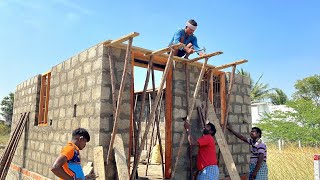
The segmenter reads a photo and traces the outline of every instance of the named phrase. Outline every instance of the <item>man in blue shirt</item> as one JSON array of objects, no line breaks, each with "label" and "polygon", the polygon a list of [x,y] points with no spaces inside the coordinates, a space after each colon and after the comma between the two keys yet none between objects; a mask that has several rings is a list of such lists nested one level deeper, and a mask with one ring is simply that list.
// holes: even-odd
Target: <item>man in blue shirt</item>
[{"label": "man in blue shirt", "polygon": [[191,19],[190,20],[186,22],[186,26],[183,30],[182,28],[180,29],[176,32],[175,33],[169,44],[170,45],[180,43],[182,43],[186,45],[183,49],[183,47],[177,50],[175,50],[174,55],[177,56],[181,57],[186,56],[183,58],[188,58],[189,55],[195,53],[193,52],[197,52],[201,57],[203,54],[200,50],[199,52],[200,49],[197,43],[197,39],[195,35],[193,34],[197,27],[197,23],[195,20]]}]

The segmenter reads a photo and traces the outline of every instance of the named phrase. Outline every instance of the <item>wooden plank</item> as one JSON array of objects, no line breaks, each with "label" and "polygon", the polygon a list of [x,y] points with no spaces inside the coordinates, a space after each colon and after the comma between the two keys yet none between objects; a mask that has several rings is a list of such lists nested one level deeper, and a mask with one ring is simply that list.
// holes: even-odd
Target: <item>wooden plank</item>
[{"label": "wooden plank", "polygon": [[145,53],[145,56],[151,55],[162,54],[168,52],[170,52],[171,48],[176,49],[181,48],[179,47],[183,47],[186,46],[182,43],[177,43],[179,44],[175,44],[165,48],[162,48],[162,49],[151,52],[149,52]]},{"label": "wooden plank", "polygon": [[94,171],[96,176],[97,176],[96,180],[104,180],[106,179],[106,175],[104,161],[104,151],[102,146],[96,146],[98,147],[94,147],[94,151],[93,155],[94,161],[93,160],[94,166]]},{"label": "wooden plank", "polygon": [[213,105],[210,103],[209,102],[208,117],[207,121],[211,122],[216,128],[216,132],[215,137],[218,144],[224,160],[226,166],[229,174],[230,175],[230,179],[235,180],[240,180],[240,177],[237,171],[236,165],[235,164],[232,158],[232,156],[225,138],[223,133],[218,119],[214,111]]},{"label": "wooden plank", "polygon": [[109,169],[111,154],[113,148],[115,136],[117,134],[118,126],[118,121],[120,113],[121,108],[120,107],[122,103],[122,99],[123,95],[122,94],[124,90],[126,75],[127,77],[128,65],[129,61],[129,57],[131,53],[131,49],[133,38],[131,37],[130,36],[129,40],[125,58],[125,62],[124,64],[122,77],[119,90],[117,104],[117,108],[114,117],[113,132],[112,130],[111,139],[109,145],[109,147],[107,157],[107,169]]},{"label": "wooden plank", "polygon": [[221,124],[224,124],[225,120],[226,108],[226,81],[225,83],[226,78],[225,74],[221,74],[223,75],[220,75],[220,90],[221,106]]},{"label": "wooden plank", "polygon": [[167,79],[166,82],[165,101],[165,178],[168,179],[171,177],[172,165],[172,68],[171,68],[168,73]]},{"label": "wooden plank", "polygon": [[139,33],[135,32],[133,32],[120,38],[115,40],[109,41],[107,41],[103,43],[105,47],[106,46],[109,46],[115,44],[122,43],[130,39],[131,38],[135,38],[133,37],[139,36]]},{"label": "wooden plank", "polygon": [[248,62],[248,60],[240,60],[230,63],[214,67],[215,68],[211,68],[209,69],[214,69],[215,71],[218,70],[224,69],[229,67],[233,67],[231,66],[242,64]]},{"label": "wooden plank", "polygon": [[[189,123],[191,118],[191,117],[198,94],[203,76],[206,69],[206,65],[208,61],[208,57],[207,59],[206,57],[202,67],[198,80],[196,86],[193,96],[192,102],[190,106],[189,105],[188,113],[186,121],[187,122]],[[178,164],[180,155],[182,150],[182,146],[185,139],[185,133],[182,133],[182,138],[180,140],[179,146],[178,153],[176,157],[175,165],[174,165],[171,178],[175,178],[174,177],[177,165]]]},{"label": "wooden plank", "polygon": [[47,79],[46,90],[45,107],[44,118],[44,124],[47,124],[48,122],[48,107],[49,103],[50,91],[50,83],[51,77],[51,73],[50,71],[47,75]]},{"label": "wooden plank", "polygon": [[[189,74],[188,65],[186,62],[185,67],[185,73],[186,89],[186,94],[187,110],[187,114],[189,114],[189,113],[188,109],[189,111],[190,97],[189,99],[190,91],[190,81]],[[192,180],[193,175],[192,160],[192,147],[193,146],[189,145],[189,169],[190,173],[189,175],[189,179]],[[191,132],[191,129],[190,130]]]},{"label": "wooden plank", "polygon": [[[145,68],[148,68],[148,65],[146,64],[134,62],[134,66]],[[163,68],[155,67],[153,68],[156,70],[163,71],[164,69]]]},{"label": "wooden plank", "polygon": [[212,104],[213,102],[214,93],[213,86],[213,74],[214,76],[212,69],[210,72],[209,87],[210,85],[209,92],[209,99]]},{"label": "wooden plank", "polygon": [[172,60],[173,54],[173,50],[171,50],[170,55],[167,62],[166,67],[163,74],[161,79],[159,88],[154,103],[152,107],[152,111],[150,112],[150,116],[149,116],[143,137],[141,141],[141,144],[137,153],[137,159],[138,161],[134,164],[131,175],[131,180],[134,180],[136,171],[137,169],[138,163],[140,159],[141,153],[145,144],[145,141],[147,137],[150,127],[154,122],[155,120],[155,112],[160,99],[161,93],[163,89],[169,70],[170,69],[173,62],[173,58]]},{"label": "wooden plank", "polygon": [[115,139],[115,144],[114,149],[116,165],[117,169],[118,179],[121,180],[128,180],[129,178],[129,172],[127,166],[128,168],[128,161],[126,157],[124,147],[122,135],[118,134],[116,134]]},{"label": "wooden plank", "polygon": [[220,51],[212,53],[209,54],[206,54],[202,56],[200,56],[198,57],[187,61],[187,63],[190,63],[201,60],[201,59],[210,58],[210,57],[222,54],[224,53]]}]

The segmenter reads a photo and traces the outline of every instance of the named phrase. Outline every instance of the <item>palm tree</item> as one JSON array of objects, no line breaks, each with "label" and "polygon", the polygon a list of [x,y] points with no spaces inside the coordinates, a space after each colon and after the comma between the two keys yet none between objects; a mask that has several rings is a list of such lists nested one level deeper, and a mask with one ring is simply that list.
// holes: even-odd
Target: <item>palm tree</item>
[{"label": "palm tree", "polygon": [[269,98],[269,92],[274,89],[269,89],[269,85],[267,84],[260,83],[260,81],[263,76],[263,74],[260,76],[256,82],[251,78],[250,73],[241,68],[240,70],[237,70],[237,74],[249,77],[250,79],[250,86],[251,90],[250,97],[252,102],[260,102],[268,98]]},{"label": "palm tree", "polygon": [[272,93],[269,95],[270,101],[271,99],[272,104],[277,105],[282,105],[286,103],[288,99],[287,95],[280,89],[279,88],[275,88],[274,91],[276,91]]}]

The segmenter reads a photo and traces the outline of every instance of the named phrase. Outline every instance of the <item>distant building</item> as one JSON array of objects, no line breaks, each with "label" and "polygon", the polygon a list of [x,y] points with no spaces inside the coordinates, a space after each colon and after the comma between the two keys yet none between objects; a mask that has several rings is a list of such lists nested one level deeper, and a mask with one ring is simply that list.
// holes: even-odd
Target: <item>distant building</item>
[{"label": "distant building", "polygon": [[252,103],[251,105],[252,123],[253,124],[254,124],[260,121],[265,113],[271,113],[278,110],[279,111],[284,111],[282,112],[289,111],[293,111],[293,109],[288,107],[285,105],[273,105],[272,103],[268,102],[260,102],[258,103]]}]

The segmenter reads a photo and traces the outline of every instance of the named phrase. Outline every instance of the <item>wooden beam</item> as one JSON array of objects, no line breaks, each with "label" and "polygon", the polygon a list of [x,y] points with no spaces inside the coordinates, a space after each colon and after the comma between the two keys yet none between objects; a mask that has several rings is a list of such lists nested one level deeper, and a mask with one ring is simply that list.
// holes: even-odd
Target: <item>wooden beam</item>
[{"label": "wooden beam", "polygon": [[192,59],[186,62],[189,63],[201,60],[201,59],[210,58],[210,57],[222,54],[224,53],[220,51],[212,53],[209,54],[206,54],[202,56]]},{"label": "wooden beam", "polygon": [[93,155],[94,161],[94,171],[96,176],[97,174],[97,176],[96,180],[105,180],[107,178],[106,175],[104,163],[104,157],[103,159],[104,155],[103,148],[102,146],[96,146],[98,147],[94,147],[94,151]]},{"label": "wooden beam", "polygon": [[105,46],[109,46],[115,44],[122,43],[130,39],[131,38],[135,38],[133,37],[139,36],[139,33],[135,32],[133,32],[120,38],[115,40],[109,41],[104,42],[103,45]]},{"label": "wooden beam", "polygon": [[209,69],[219,70],[223,69],[236,65],[242,64],[248,62],[248,60],[240,60],[238,61],[237,61],[230,63],[214,67],[215,68],[211,68]]},{"label": "wooden beam", "polygon": [[108,152],[107,157],[107,169],[109,169],[111,154],[113,148],[115,136],[117,134],[118,126],[118,121],[120,113],[121,108],[120,107],[122,103],[122,99],[123,95],[122,94],[124,90],[126,76],[127,76],[128,67],[130,54],[131,54],[131,49],[133,38],[131,37],[130,36],[129,40],[126,53],[124,65],[123,70],[122,77],[119,90],[117,102],[117,107],[116,111],[114,115],[114,119],[113,130],[111,136]]},{"label": "wooden beam", "polygon": [[129,178],[129,172],[127,167],[128,165],[128,161],[126,158],[125,152],[124,148],[122,135],[118,134],[117,134],[115,138],[115,144],[114,149],[116,165],[117,169],[118,179],[121,180],[128,180]]},{"label": "wooden beam", "polygon": [[140,159],[141,153],[145,144],[145,141],[151,125],[154,123],[155,119],[155,112],[157,108],[163,88],[165,82],[170,68],[173,62],[173,58],[172,60],[173,54],[173,50],[171,50],[170,55],[167,62],[166,67],[162,76],[162,79],[161,79],[159,88],[154,103],[152,107],[152,111],[150,113],[145,130],[143,137],[141,141],[141,146],[140,144],[139,150],[137,154],[137,160],[138,160],[133,166],[132,172],[131,175],[131,180],[134,180],[135,178],[135,174],[137,169],[138,163]]},{"label": "wooden beam", "polygon": [[172,165],[172,68],[170,68],[168,74],[166,81],[165,101],[165,178],[168,179],[171,177]]},{"label": "wooden beam", "polygon": [[[145,68],[148,68],[148,65],[146,64],[134,62],[134,66]],[[156,70],[163,71],[164,69],[163,68],[155,67],[153,68]]]},{"label": "wooden beam", "polygon": [[218,144],[221,152],[223,156],[224,161],[231,179],[234,180],[240,180],[240,177],[237,171],[237,169],[232,157],[232,155],[230,151],[227,143],[223,133],[218,119],[214,111],[214,108],[212,104],[210,103],[209,102],[208,116],[207,121],[208,121],[215,125],[216,131],[215,137]]},{"label": "wooden beam", "polygon": [[[205,62],[204,62],[201,70],[200,73],[196,86],[193,96],[193,97],[190,107],[189,105],[188,113],[186,121],[187,122],[189,123],[191,118],[191,117],[198,94],[203,76],[206,69],[206,65],[209,58],[205,58]],[[171,179],[173,179],[175,174],[176,168],[178,163],[182,148],[183,143],[185,139],[185,134],[187,133],[182,133],[182,138],[180,140],[178,152],[178,155],[177,153],[175,164],[173,168]]]},{"label": "wooden beam", "polygon": [[177,43],[179,44],[175,44],[165,48],[162,48],[162,49],[151,52],[149,52],[145,53],[145,56],[151,55],[162,54],[168,52],[170,52],[171,48],[176,49],[180,49],[178,48],[186,46],[182,43]]},{"label": "wooden beam", "polygon": [[136,104],[136,100],[134,94],[134,55],[135,54],[131,53],[131,68],[132,74],[131,79],[130,96],[130,107],[131,105],[130,112],[130,124],[129,141],[129,142],[128,161],[129,159],[128,167],[129,172],[130,170],[130,165],[131,155],[133,148],[133,138],[134,116],[134,112]]}]

